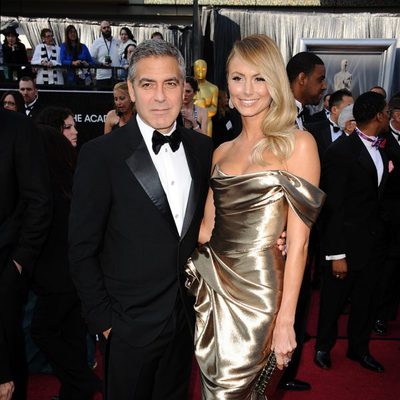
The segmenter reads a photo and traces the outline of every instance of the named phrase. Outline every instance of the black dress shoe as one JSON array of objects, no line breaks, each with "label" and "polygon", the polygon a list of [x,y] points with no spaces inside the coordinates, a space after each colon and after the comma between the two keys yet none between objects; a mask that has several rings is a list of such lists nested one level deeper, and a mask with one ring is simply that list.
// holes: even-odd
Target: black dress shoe
[{"label": "black dress shoe", "polygon": [[372,371],[377,372],[384,372],[384,367],[376,360],[370,355],[368,354],[362,356],[358,356],[348,351],[347,356],[351,360],[359,362],[361,366]]},{"label": "black dress shoe", "polygon": [[331,362],[330,353],[327,351],[321,351],[321,350],[315,352],[314,361],[315,364],[321,368],[325,369],[329,369],[331,366]]},{"label": "black dress shoe", "polygon": [[386,335],[387,333],[387,324],[385,321],[381,320],[376,320],[374,325],[373,330],[376,334],[381,335]]},{"label": "black dress shoe", "polygon": [[300,380],[294,379],[289,381],[280,383],[279,388],[284,390],[301,391],[310,390],[312,386],[308,383]]}]

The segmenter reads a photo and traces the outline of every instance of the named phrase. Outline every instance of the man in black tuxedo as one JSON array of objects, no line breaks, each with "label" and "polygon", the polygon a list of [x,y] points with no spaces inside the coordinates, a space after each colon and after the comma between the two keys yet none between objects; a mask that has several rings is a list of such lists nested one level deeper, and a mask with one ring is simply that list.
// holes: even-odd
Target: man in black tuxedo
[{"label": "man in black tuxedo", "polygon": [[332,143],[340,137],[343,133],[338,124],[338,120],[341,110],[348,105],[353,104],[353,98],[351,93],[346,89],[341,89],[331,94],[329,102],[329,108],[330,114],[329,118],[312,123],[306,124],[306,128],[314,137],[317,143],[319,155],[321,161],[326,150]]},{"label": "man in black tuxedo", "polygon": [[308,122],[311,123],[317,122],[329,118],[330,113],[329,108],[329,102],[331,93],[326,93],[323,97],[323,109],[320,111],[316,113],[311,115]]},{"label": "man in black tuxedo", "polygon": [[71,272],[81,299],[84,316],[92,333],[102,334],[107,338],[106,397],[113,400],[187,399],[193,347],[188,321],[193,324],[192,300],[187,296],[184,283],[183,267],[196,246],[208,185],[211,161],[212,141],[204,135],[175,125],[182,104],[185,72],[184,61],[178,50],[168,42],[149,40],[140,44],[133,53],[128,78],[130,96],[136,107],[137,113],[125,126],[108,135],[96,139],[84,145],[80,154],[74,182],[69,231]]},{"label": "man in black tuxedo", "polygon": [[320,309],[314,361],[319,367],[327,369],[331,366],[330,352],[336,341],[338,319],[346,301],[350,296],[351,308],[348,325],[348,348],[347,357],[358,362],[365,368],[381,373],[384,367],[369,354],[369,340],[373,324],[377,287],[381,270],[383,238],[385,232],[380,212],[380,204],[388,174],[388,161],[380,146],[380,141],[376,136],[385,133],[388,127],[388,107],[382,95],[372,92],[365,92],[354,102],[353,113],[358,128],[353,134],[332,144],[326,152],[322,164],[321,187],[327,194],[322,216],[322,239],[325,258],[331,261],[324,270],[320,301]]},{"label": "man in black tuxedo", "polygon": [[51,208],[48,171],[42,146],[37,133],[31,121],[19,113],[0,109],[0,189],[2,194],[0,198],[0,398],[5,399],[14,392],[12,400],[26,400],[27,369],[22,328],[22,306],[26,294],[28,277],[32,272],[35,261],[46,238],[51,216]]},{"label": "man in black tuxedo", "polygon": [[[316,55],[310,52],[300,52],[290,59],[286,67],[287,73],[298,111],[298,115],[296,119],[296,123],[299,129],[305,130],[305,124],[310,116],[306,105],[318,105],[326,89],[325,68],[323,61]],[[297,346],[293,354],[289,366],[286,368],[279,385],[283,390],[307,390],[311,389],[311,385],[307,382],[295,378],[296,377],[300,362],[304,342],[306,338],[306,331],[311,294],[311,261],[315,252],[316,242],[315,227],[311,233],[308,259],[299,296],[296,312],[294,328],[296,333]]]},{"label": "man in black tuxedo", "polygon": [[23,97],[25,104],[25,112],[27,116],[36,119],[37,116],[41,111],[44,107],[39,99],[38,90],[35,82],[32,77],[25,76],[20,79],[19,84],[19,91]]},{"label": "man in black tuxedo", "polygon": [[374,328],[374,331],[379,334],[386,334],[388,321],[396,318],[400,297],[399,293],[400,281],[400,172],[400,92],[393,96],[389,102],[389,109],[391,117],[389,127],[390,128],[385,137],[384,151],[389,161],[389,175],[385,189],[382,202],[382,206],[388,245],[387,255],[382,273],[382,279],[380,285],[380,295]]}]

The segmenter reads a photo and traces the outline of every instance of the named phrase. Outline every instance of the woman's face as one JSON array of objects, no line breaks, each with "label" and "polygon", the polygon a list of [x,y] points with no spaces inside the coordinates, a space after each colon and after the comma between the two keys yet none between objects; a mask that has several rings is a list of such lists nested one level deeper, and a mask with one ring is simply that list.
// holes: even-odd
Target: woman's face
[{"label": "woman's face", "polygon": [[12,111],[17,111],[17,106],[14,97],[10,94],[6,96],[3,101],[3,108]]},{"label": "woman's face", "polygon": [[121,113],[125,113],[131,109],[131,100],[128,93],[122,90],[116,89],[118,90],[114,90],[114,102],[116,109],[116,111]]},{"label": "woman's face", "polygon": [[192,101],[193,103],[194,96],[195,94],[193,89],[189,82],[185,82],[184,91],[183,103],[186,104],[190,104]]},{"label": "woman's face", "polygon": [[72,116],[73,115],[69,115],[64,121],[64,123],[62,131],[63,135],[68,139],[73,147],[77,147],[77,138],[78,132],[75,127],[75,122]]},{"label": "woman's face", "polygon": [[44,43],[50,46],[51,45],[53,44],[53,33],[48,31],[47,31],[44,36],[43,39]]},{"label": "woman's face", "polygon": [[68,37],[70,41],[76,41],[78,36],[77,33],[78,32],[74,29],[72,29],[68,31]]},{"label": "woman's face", "polygon": [[17,38],[13,33],[9,33],[6,35],[6,39],[9,46],[11,46],[15,45],[17,41]]},{"label": "woman's face", "polygon": [[120,39],[124,44],[129,38],[129,37],[126,31],[125,30],[121,30],[120,33]]},{"label": "woman's face", "polygon": [[228,84],[231,101],[242,117],[247,117],[260,116],[262,119],[268,111],[271,103],[271,98],[267,84],[259,68],[247,62],[238,56],[234,56],[229,64],[228,73]]}]

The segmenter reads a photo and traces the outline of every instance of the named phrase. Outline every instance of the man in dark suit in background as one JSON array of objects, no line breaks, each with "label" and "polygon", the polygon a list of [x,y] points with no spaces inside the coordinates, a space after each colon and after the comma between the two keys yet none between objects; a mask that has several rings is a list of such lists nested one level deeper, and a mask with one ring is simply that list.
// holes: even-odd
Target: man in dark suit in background
[{"label": "man in dark suit in background", "polygon": [[44,107],[39,98],[38,90],[35,82],[32,77],[25,76],[20,78],[19,85],[19,91],[23,97],[25,104],[25,112],[27,116],[36,119],[37,116]]},{"label": "man in dark suit in background", "polygon": [[[303,129],[309,115],[306,105],[318,105],[327,87],[325,79],[325,67],[323,62],[318,56],[313,53],[307,52],[302,52],[297,54],[289,60],[286,68],[291,88],[295,99],[298,112],[296,123],[299,129]],[[296,378],[304,342],[306,338],[306,331],[311,294],[311,264],[308,260],[305,270],[296,310],[295,323],[294,327],[296,335],[297,346],[293,354],[290,364],[285,370],[284,374],[280,382],[280,387],[285,390],[309,390],[312,386],[307,382],[302,381]],[[313,239],[315,234],[311,233],[309,249],[309,260],[313,259],[313,254],[315,239]]]},{"label": "man in dark suit in background", "polygon": [[320,111],[316,113],[311,115],[308,122],[311,123],[317,122],[323,120],[328,119],[330,115],[329,106],[329,102],[331,93],[326,93],[323,97],[323,109]]},{"label": "man in dark suit in background", "polygon": [[140,44],[133,53],[128,78],[128,85],[131,98],[135,103],[137,114],[123,127],[110,134],[87,143],[81,150],[74,182],[69,231],[71,272],[81,298],[84,316],[92,333],[102,334],[107,338],[106,395],[108,399],[128,400],[187,400],[193,347],[188,321],[193,322],[192,300],[185,294],[183,267],[196,245],[207,191],[211,163],[212,141],[204,135],[175,125],[182,104],[185,72],[184,60],[177,49],[166,41],[149,40]]},{"label": "man in dark suit in background", "polygon": [[348,105],[353,104],[353,98],[351,93],[346,89],[341,89],[331,94],[329,102],[329,106],[330,114],[329,118],[312,123],[306,124],[306,128],[314,137],[317,143],[320,160],[322,162],[323,155],[328,147],[343,134],[343,132],[338,125],[338,120],[341,110]]},{"label": "man in dark suit in background", "polygon": [[380,285],[379,300],[374,328],[375,333],[383,335],[387,333],[387,322],[396,318],[400,297],[400,206],[400,102],[400,92],[393,96],[389,102],[389,109],[391,117],[390,124],[390,128],[385,137],[386,141],[383,149],[389,161],[389,175],[383,196],[382,205],[386,236],[388,243],[388,248],[386,260],[382,272],[382,279]]},{"label": "man in dark suit in background", "polygon": [[388,175],[388,162],[380,146],[380,141],[377,136],[386,132],[388,127],[388,107],[382,95],[372,92],[367,92],[358,97],[353,108],[353,114],[358,127],[353,134],[332,144],[326,152],[322,164],[321,187],[327,194],[322,216],[322,241],[325,258],[331,261],[324,270],[320,299],[320,309],[314,361],[320,367],[326,369],[331,367],[330,351],[336,342],[338,319],[346,301],[350,296],[351,304],[348,325],[348,348],[347,357],[360,363],[362,367],[381,373],[384,367],[369,354],[369,341],[373,323],[377,290],[383,258],[383,238],[385,233],[380,211],[380,203]]},{"label": "man in dark suit in background", "polygon": [[35,261],[46,238],[51,216],[51,208],[48,171],[40,138],[29,119],[18,113],[0,109],[0,189],[2,194],[0,198],[0,398],[5,398],[13,392],[13,400],[26,399],[27,370],[22,329],[22,307],[27,287],[27,276],[31,274]]}]

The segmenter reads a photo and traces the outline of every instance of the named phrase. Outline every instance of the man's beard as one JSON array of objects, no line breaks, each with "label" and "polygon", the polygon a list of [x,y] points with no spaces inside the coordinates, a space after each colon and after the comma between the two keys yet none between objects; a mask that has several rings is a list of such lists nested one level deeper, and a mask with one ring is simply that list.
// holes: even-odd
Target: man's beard
[{"label": "man's beard", "polygon": [[103,37],[107,39],[110,39],[111,37],[111,31],[105,31],[107,32],[102,32]]}]

